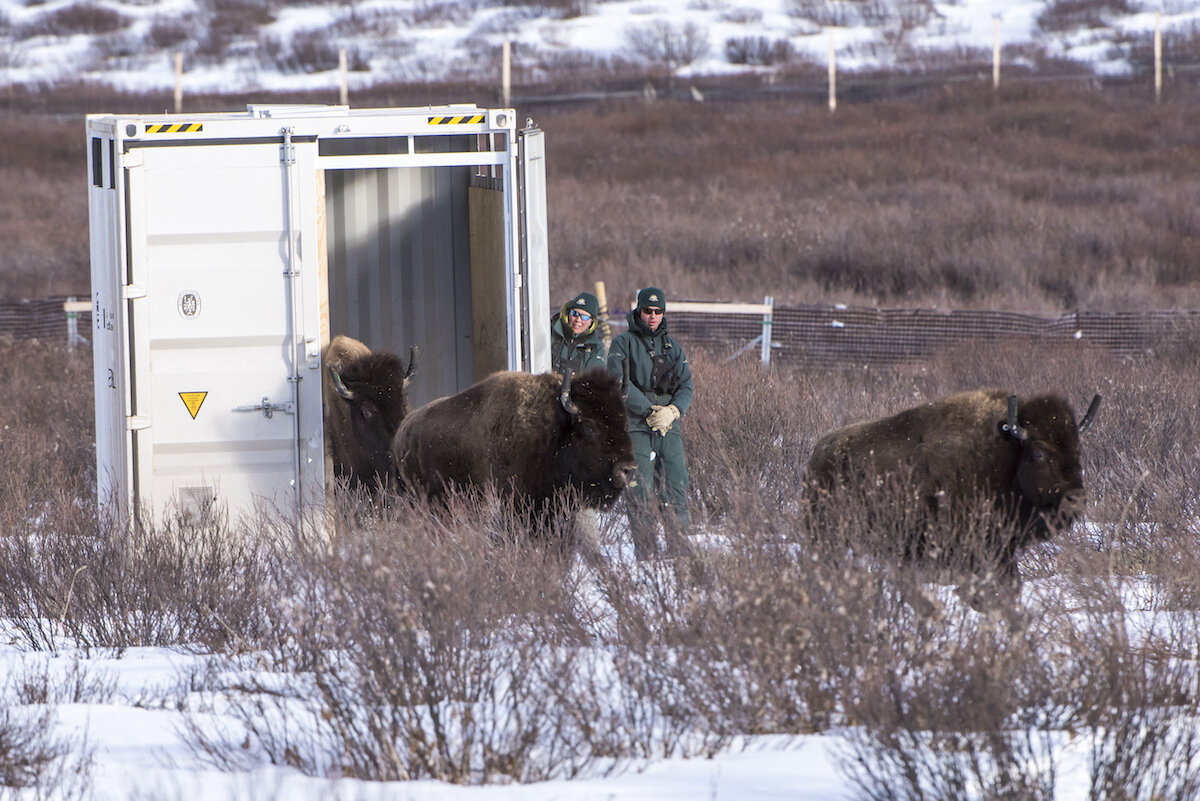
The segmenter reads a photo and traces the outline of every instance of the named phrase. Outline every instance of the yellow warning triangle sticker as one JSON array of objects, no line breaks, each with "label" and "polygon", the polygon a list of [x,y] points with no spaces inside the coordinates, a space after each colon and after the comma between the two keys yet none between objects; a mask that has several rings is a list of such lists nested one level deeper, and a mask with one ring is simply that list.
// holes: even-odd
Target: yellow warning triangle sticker
[{"label": "yellow warning triangle sticker", "polygon": [[194,420],[208,393],[206,392],[182,392],[178,393],[188,411]]}]

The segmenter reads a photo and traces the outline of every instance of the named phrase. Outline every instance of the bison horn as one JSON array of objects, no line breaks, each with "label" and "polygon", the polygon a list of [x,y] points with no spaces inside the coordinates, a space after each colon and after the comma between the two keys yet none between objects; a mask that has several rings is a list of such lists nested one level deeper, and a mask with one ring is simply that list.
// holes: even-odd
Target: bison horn
[{"label": "bison horn", "polygon": [[580,410],[570,396],[570,385],[572,376],[572,372],[569,368],[563,370],[563,381],[560,396],[560,402],[565,411],[574,417],[580,416]]},{"label": "bison horn", "polygon": [[348,401],[355,401],[355,394],[346,387],[339,373],[335,367],[329,366],[329,373],[333,385],[339,396]]},{"label": "bison horn", "polygon": [[413,344],[410,348],[410,361],[404,376],[404,384],[407,385],[410,381],[415,372],[416,366],[416,360],[419,353],[419,347]]},{"label": "bison horn", "polygon": [[1078,425],[1078,430],[1081,434],[1088,429],[1094,421],[1095,416],[1098,411],[1101,401],[1101,396],[1098,392],[1093,398],[1083,418]]},{"label": "bison horn", "polygon": [[1007,399],[1007,417],[1005,421],[1000,424],[1000,430],[1004,433],[1018,440],[1026,440],[1028,436],[1027,432],[1017,423],[1017,395],[1010,395]]}]

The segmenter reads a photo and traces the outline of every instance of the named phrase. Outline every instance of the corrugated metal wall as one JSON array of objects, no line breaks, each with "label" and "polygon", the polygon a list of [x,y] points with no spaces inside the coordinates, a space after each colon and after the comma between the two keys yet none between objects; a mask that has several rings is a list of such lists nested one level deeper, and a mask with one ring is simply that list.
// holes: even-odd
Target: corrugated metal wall
[{"label": "corrugated metal wall", "polygon": [[330,333],[351,335],[374,349],[392,350],[406,358],[410,345],[420,346],[420,359],[410,392],[414,407],[472,384],[473,378],[468,200],[468,185],[472,169],[467,167],[416,168],[325,171]]}]

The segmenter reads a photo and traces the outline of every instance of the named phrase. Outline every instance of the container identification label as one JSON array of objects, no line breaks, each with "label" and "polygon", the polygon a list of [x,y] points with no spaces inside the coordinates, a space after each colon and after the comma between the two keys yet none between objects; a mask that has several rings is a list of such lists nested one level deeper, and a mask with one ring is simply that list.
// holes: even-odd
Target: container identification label
[{"label": "container identification label", "polygon": [[201,308],[201,303],[199,294],[192,290],[185,290],[179,294],[177,301],[177,309],[181,317],[188,320],[194,319],[199,315]]}]

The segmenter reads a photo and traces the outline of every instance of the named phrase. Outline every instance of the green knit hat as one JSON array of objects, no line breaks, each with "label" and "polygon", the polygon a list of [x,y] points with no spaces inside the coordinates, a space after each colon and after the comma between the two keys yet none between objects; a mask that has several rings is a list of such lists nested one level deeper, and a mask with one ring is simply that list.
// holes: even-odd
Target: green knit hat
[{"label": "green knit hat", "polygon": [[598,299],[594,294],[585,291],[580,293],[574,298],[566,303],[562,309],[562,314],[565,318],[568,312],[573,309],[581,310],[589,315],[594,319],[599,317],[599,304]]},{"label": "green knit hat", "polygon": [[654,287],[648,287],[639,291],[637,298],[637,304],[636,308],[639,310],[649,307],[657,308],[665,310],[666,298],[665,294],[660,288]]}]

